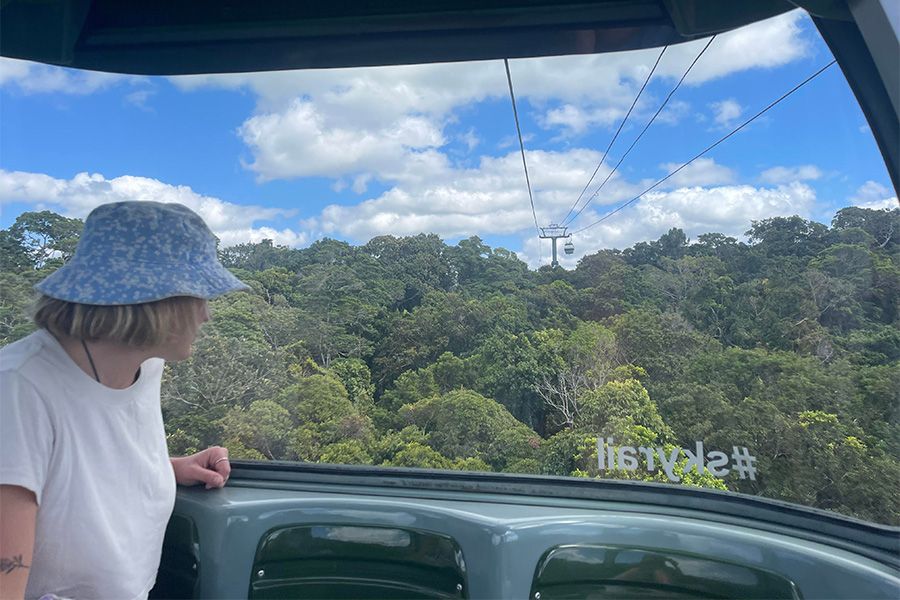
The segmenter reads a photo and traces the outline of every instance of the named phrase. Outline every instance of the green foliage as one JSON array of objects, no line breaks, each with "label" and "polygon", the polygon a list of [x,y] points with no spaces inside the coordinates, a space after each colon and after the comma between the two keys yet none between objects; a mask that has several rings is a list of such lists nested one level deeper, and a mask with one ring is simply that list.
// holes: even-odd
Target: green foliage
[{"label": "green foliage", "polygon": [[413,371],[407,371],[396,380],[394,388],[385,392],[381,400],[381,405],[393,411],[398,411],[402,405],[417,403],[421,400],[440,394],[440,391],[434,378],[434,369],[426,368]]},{"label": "green foliage", "polygon": [[358,440],[349,440],[347,441],[334,443],[329,445],[324,448],[320,457],[319,461],[324,463],[341,464],[352,464],[371,465],[373,460],[371,456],[362,443]]},{"label": "green foliage", "polygon": [[657,405],[651,400],[647,391],[640,382],[634,379],[627,379],[623,381],[610,381],[598,389],[588,392],[582,397],[576,422],[576,427],[607,435],[622,437],[627,428],[635,426],[641,427],[654,431],[661,440],[670,440],[674,435],[659,414]]},{"label": "green foliage", "polygon": [[457,390],[438,397],[427,398],[411,405],[404,405],[400,410],[401,417],[409,423],[419,427],[428,434],[430,446],[443,455],[455,459],[459,458],[478,457],[497,469],[501,469],[515,459],[533,457],[534,443],[539,443],[537,435],[519,422],[500,404],[471,390]]},{"label": "green foliage", "polygon": [[371,381],[371,374],[366,363],[359,359],[338,359],[332,362],[330,366],[331,373],[341,382],[346,390],[351,401],[361,412],[370,412],[374,402],[374,386]]},{"label": "green foliage", "polygon": [[[679,228],[623,250],[603,250],[583,257],[574,270],[544,268],[532,272],[515,254],[471,236],[450,247],[435,235],[380,236],[361,246],[324,238],[301,250],[277,246],[270,240],[219,250],[224,263],[253,288],[249,293],[228,295],[211,302],[213,320],[204,329],[191,359],[166,366],[161,403],[172,455],[187,454],[216,443],[227,445],[233,458],[290,460],[669,481],[661,471],[598,470],[596,438],[613,437],[616,444],[672,449],[702,441],[710,450],[746,446],[758,459],[756,480],[684,472],[684,458],[674,468],[682,483],[762,495],[900,525],[896,485],[900,475],[900,209],[877,211],[851,206],[838,212],[830,227],[798,217],[778,217],[751,223],[747,243],[712,231],[691,242]],[[34,330],[26,314],[35,284],[69,259],[81,231],[81,222],[46,212],[25,213],[0,234],[0,344],[9,344]]]},{"label": "green foliage", "polygon": [[[582,449],[587,441],[591,439],[590,433],[572,429],[564,429],[544,441],[539,458],[540,474],[566,476],[587,466],[587,459],[583,455]],[[596,444],[596,436],[592,437]]]},{"label": "green foliage", "polygon": [[527,312],[524,306],[501,295],[496,295],[484,300],[477,300],[458,293],[431,292],[426,295],[421,305],[411,312],[398,313],[389,324],[388,333],[379,343],[375,352],[373,374],[381,389],[386,388],[405,371],[425,367],[447,352],[460,356],[471,354],[483,340],[527,327]]},{"label": "green foliage", "polygon": [[2,271],[0,275],[0,345],[11,343],[31,333],[35,328],[28,316],[28,309],[36,295],[32,287],[40,277],[35,276],[41,272],[27,271],[17,273]]},{"label": "green foliage", "polygon": [[757,244],[760,251],[768,257],[777,256],[808,256],[815,255],[823,248],[828,228],[821,224],[803,219],[797,216],[791,217],[777,217],[753,222],[751,228],[746,232],[752,244]]},{"label": "green foliage", "polygon": [[414,467],[418,468],[439,469],[450,469],[453,462],[428,446],[417,442],[412,442],[407,444],[402,448],[389,460],[382,463],[385,466]]},{"label": "green foliage", "polygon": [[178,428],[168,433],[166,437],[167,445],[170,456],[179,456],[190,455],[196,453],[202,449],[202,445],[198,437]]},{"label": "green foliage", "polygon": [[425,368],[403,373],[396,381],[393,388],[385,391],[382,396],[380,404],[396,412],[403,404],[412,404],[424,399],[443,394],[453,390],[465,388],[470,389],[476,387],[478,378],[477,366],[475,358],[462,359],[449,352],[445,352],[433,363]]},{"label": "green foliage", "polygon": [[655,310],[643,309],[634,309],[614,319],[612,327],[619,345],[624,361],[643,367],[653,381],[670,381],[680,376],[690,363],[691,358],[706,348],[715,347],[714,341],[698,332],[677,312],[662,313]]},{"label": "green foliage", "polygon": [[489,338],[479,347],[476,355],[472,357],[478,373],[476,384],[477,390],[501,403],[516,418],[535,430],[541,428],[547,410],[535,389],[544,378],[551,377],[563,364],[555,352],[555,347],[549,336],[539,332],[532,335],[521,334],[499,333]]},{"label": "green foliage", "polygon": [[248,448],[252,448],[271,460],[285,455],[285,444],[287,435],[293,426],[293,422],[289,413],[282,405],[270,400],[256,400],[245,410],[238,406],[232,407],[220,421],[223,436],[228,439],[237,441]]},{"label": "green foliage", "polygon": [[460,241],[456,247],[447,248],[445,253],[456,276],[456,285],[465,287],[477,296],[497,290],[505,291],[514,291],[527,281],[528,271],[527,265],[513,253],[502,248],[492,249],[476,236]]},{"label": "green foliage", "polygon": [[832,222],[834,229],[840,231],[855,228],[865,231],[872,238],[872,243],[878,248],[890,252],[900,245],[900,209],[891,209],[875,210],[856,207],[847,207],[837,212]]},{"label": "green foliage", "polygon": [[14,224],[0,234],[0,265],[3,271],[18,272],[31,269],[39,269],[46,266],[56,268],[65,263],[74,252],[84,224],[80,219],[67,218],[49,211],[23,213],[17,217]]},{"label": "green foliage", "polygon": [[215,407],[246,406],[255,400],[272,397],[288,383],[285,356],[264,347],[229,337],[211,331],[202,335],[195,344],[193,355],[187,360],[167,365],[164,377],[162,400],[164,410],[174,415],[180,415],[190,412],[201,414]]},{"label": "green foliage", "polygon": [[414,426],[407,426],[399,430],[391,430],[387,432],[374,441],[371,447],[371,452],[376,464],[389,464],[393,457],[410,444],[427,445],[428,441],[428,436],[421,428]]},{"label": "green foliage", "polygon": [[274,267],[279,267],[290,269],[296,264],[298,257],[296,251],[284,246],[275,246],[271,239],[265,239],[258,243],[250,243],[240,244],[220,250],[219,255],[221,261],[227,267],[245,269],[251,271],[262,271]]}]

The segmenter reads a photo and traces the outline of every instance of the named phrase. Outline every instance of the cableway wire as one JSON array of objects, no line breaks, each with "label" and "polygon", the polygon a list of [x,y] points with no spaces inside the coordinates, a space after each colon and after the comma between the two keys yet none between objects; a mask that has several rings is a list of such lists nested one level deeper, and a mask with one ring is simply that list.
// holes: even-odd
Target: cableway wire
[{"label": "cableway wire", "polygon": [[520,127],[516,104],[511,77],[508,59],[504,59],[504,63],[507,77],[518,139],[520,146],[521,153],[527,188],[533,216],[536,231],[540,236],[540,231],[538,225],[532,191],[526,162],[524,145]]},{"label": "cableway wire", "polygon": [[588,199],[582,207],[568,221],[563,223],[564,226],[574,221],[584,210],[599,194],[599,193],[638,142],[656,119],[671,98],[678,89],[697,62],[710,46],[717,35],[713,35],[709,40],[706,45],[694,59],[676,85],[669,93],[654,115],[647,123],[642,130],[603,181]]},{"label": "cableway wire", "polygon": [[564,224],[567,220],[584,195],[599,170],[604,162],[612,146],[619,135],[647,85],[648,85],[660,61],[668,46],[665,46],[662,50],[657,58],[655,63],[622,121],[613,137],[609,143],[595,170],[573,205],[569,210],[567,214],[561,222]]},{"label": "cableway wire", "polygon": [[837,62],[833,60],[787,92],[733,130],[655,183],[646,189],[637,196],[619,206],[596,221],[572,233],[575,234],[580,233],[599,224],[638,200],[643,196],[673,176],[699,158],[732,136],[782,101],[818,76]]}]

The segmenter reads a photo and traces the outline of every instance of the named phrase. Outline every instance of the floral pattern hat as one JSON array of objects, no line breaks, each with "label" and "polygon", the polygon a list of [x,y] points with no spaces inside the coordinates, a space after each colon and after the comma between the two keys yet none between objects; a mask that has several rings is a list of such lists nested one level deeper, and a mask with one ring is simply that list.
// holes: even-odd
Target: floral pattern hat
[{"label": "floral pattern hat", "polygon": [[75,303],[97,305],[120,305],[146,303],[176,296],[187,296],[208,299],[233,291],[250,288],[226,269],[218,260],[215,237],[200,216],[181,204],[144,201],[104,204],[94,209],[87,218],[74,256],[62,267],[36,285],[35,289],[47,296]]}]

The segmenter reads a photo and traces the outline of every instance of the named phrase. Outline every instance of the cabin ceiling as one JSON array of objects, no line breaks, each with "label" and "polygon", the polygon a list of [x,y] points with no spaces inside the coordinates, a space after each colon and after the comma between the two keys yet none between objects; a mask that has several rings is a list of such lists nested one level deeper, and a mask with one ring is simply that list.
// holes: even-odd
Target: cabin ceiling
[{"label": "cabin ceiling", "polygon": [[0,0],[0,55],[83,69],[136,74],[163,75],[368,66],[479,60],[609,52],[675,44],[742,26],[796,8],[786,0],[404,0],[269,0],[250,2],[243,0]]}]

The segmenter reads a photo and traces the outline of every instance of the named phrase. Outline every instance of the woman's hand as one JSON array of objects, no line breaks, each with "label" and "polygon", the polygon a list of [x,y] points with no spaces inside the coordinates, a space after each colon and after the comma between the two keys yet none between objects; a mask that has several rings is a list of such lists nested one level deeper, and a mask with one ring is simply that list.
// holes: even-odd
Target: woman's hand
[{"label": "woman's hand", "polygon": [[173,468],[177,485],[191,486],[201,483],[205,484],[206,489],[222,488],[230,475],[231,467],[229,462],[227,449],[219,446],[214,446],[195,454],[184,457],[174,457],[170,458]]}]

